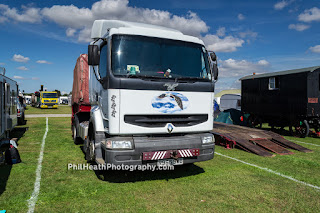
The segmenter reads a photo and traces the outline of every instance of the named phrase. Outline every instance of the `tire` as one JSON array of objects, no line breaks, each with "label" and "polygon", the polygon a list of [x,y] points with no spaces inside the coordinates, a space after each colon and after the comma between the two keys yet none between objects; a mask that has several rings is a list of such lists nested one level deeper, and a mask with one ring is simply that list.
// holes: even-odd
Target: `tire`
[{"label": "tire", "polygon": [[85,151],[85,158],[89,164],[90,163],[91,163],[95,161],[94,145],[95,143],[94,134],[92,133],[90,137],[89,135],[85,141],[84,147]]},{"label": "tire", "polygon": [[252,128],[257,128],[261,129],[262,127],[262,119],[258,117],[253,116],[249,116],[248,120],[247,123],[248,121],[248,126]]},{"label": "tire", "polygon": [[80,139],[78,133],[77,129],[79,129],[79,120],[77,116],[75,116],[74,121],[72,127],[72,132],[74,144],[79,145],[81,142],[81,137]]},{"label": "tire", "polygon": [[293,127],[291,124],[289,128],[291,135],[292,135],[296,137],[299,137],[304,138],[308,136],[309,135],[310,127],[307,121],[308,120],[304,120],[302,121],[296,122],[298,123],[294,125],[295,129],[295,131],[293,131]]},{"label": "tire", "polygon": [[21,120],[21,124],[24,125],[26,124],[25,116],[23,112]]}]

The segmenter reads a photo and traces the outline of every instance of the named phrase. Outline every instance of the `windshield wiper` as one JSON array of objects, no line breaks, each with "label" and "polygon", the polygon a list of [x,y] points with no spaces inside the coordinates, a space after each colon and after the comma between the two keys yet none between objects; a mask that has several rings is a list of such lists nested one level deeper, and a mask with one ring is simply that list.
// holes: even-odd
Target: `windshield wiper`
[{"label": "windshield wiper", "polygon": [[154,76],[142,75],[132,74],[127,74],[126,77],[129,78],[134,78],[149,79],[168,79],[164,77]]},{"label": "windshield wiper", "polygon": [[210,81],[210,80],[205,78],[191,77],[177,77],[174,79],[179,80],[184,80],[199,81]]}]

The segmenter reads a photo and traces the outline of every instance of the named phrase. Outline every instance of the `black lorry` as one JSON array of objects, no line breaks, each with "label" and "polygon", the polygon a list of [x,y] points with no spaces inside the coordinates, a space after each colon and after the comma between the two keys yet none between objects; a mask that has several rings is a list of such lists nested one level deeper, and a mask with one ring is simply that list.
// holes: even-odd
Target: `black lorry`
[{"label": "black lorry", "polygon": [[242,93],[241,106],[243,113],[250,113],[249,122],[252,126],[261,126],[264,122],[268,123],[272,128],[289,126],[290,132],[295,135],[302,137],[308,136],[310,128],[314,128],[315,132],[319,132],[320,122],[320,106],[319,102],[320,92],[320,66],[312,67],[256,75],[252,75],[241,78]]}]

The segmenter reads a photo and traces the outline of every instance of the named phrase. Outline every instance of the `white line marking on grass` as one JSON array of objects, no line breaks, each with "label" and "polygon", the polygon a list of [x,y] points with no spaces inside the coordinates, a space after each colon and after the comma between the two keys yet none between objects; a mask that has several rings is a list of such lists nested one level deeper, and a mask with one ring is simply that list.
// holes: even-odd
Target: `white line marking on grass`
[{"label": "white line marking on grass", "polygon": [[305,144],[310,145],[316,146],[320,146],[320,145],[316,144],[308,143],[294,140],[291,140],[291,141]]},{"label": "white line marking on grass", "polygon": [[215,152],[215,154],[231,159],[242,163],[259,169],[269,172],[282,177],[293,181],[310,187],[314,188],[318,190],[320,190],[320,187],[318,186],[313,185],[296,179],[290,176],[285,175],[280,173],[267,168],[261,167],[254,164],[248,163],[244,161],[237,159],[226,155],[220,154],[222,153]]},{"label": "white line marking on grass", "polygon": [[28,213],[33,213],[35,208],[35,207],[38,197],[40,190],[41,173],[42,167],[43,155],[45,143],[45,140],[47,136],[48,130],[48,117],[46,117],[46,130],[44,135],[42,141],[39,158],[38,159],[38,165],[36,171],[36,178],[34,186],[34,190],[29,200],[28,201]]}]

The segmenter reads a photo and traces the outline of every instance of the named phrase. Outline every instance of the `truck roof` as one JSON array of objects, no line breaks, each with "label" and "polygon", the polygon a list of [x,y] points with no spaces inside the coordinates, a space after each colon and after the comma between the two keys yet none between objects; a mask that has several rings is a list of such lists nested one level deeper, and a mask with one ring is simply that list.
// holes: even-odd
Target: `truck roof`
[{"label": "truck roof", "polygon": [[58,93],[55,91],[41,91],[41,93]]},{"label": "truck roof", "polygon": [[160,26],[133,22],[114,20],[95,20],[92,27],[91,36],[92,39],[105,38],[106,36],[110,36],[114,34],[137,35],[152,37],[163,38],[183,41],[195,43],[199,44],[204,45],[203,41],[196,37],[185,35],[181,32],[177,30]]},{"label": "truck roof", "polygon": [[310,67],[298,69],[282,71],[268,73],[253,75],[251,75],[240,78],[240,80],[254,79],[258,78],[271,77],[283,75],[293,74],[298,73],[308,72],[312,72],[320,68],[320,66],[313,66],[315,67]]}]

